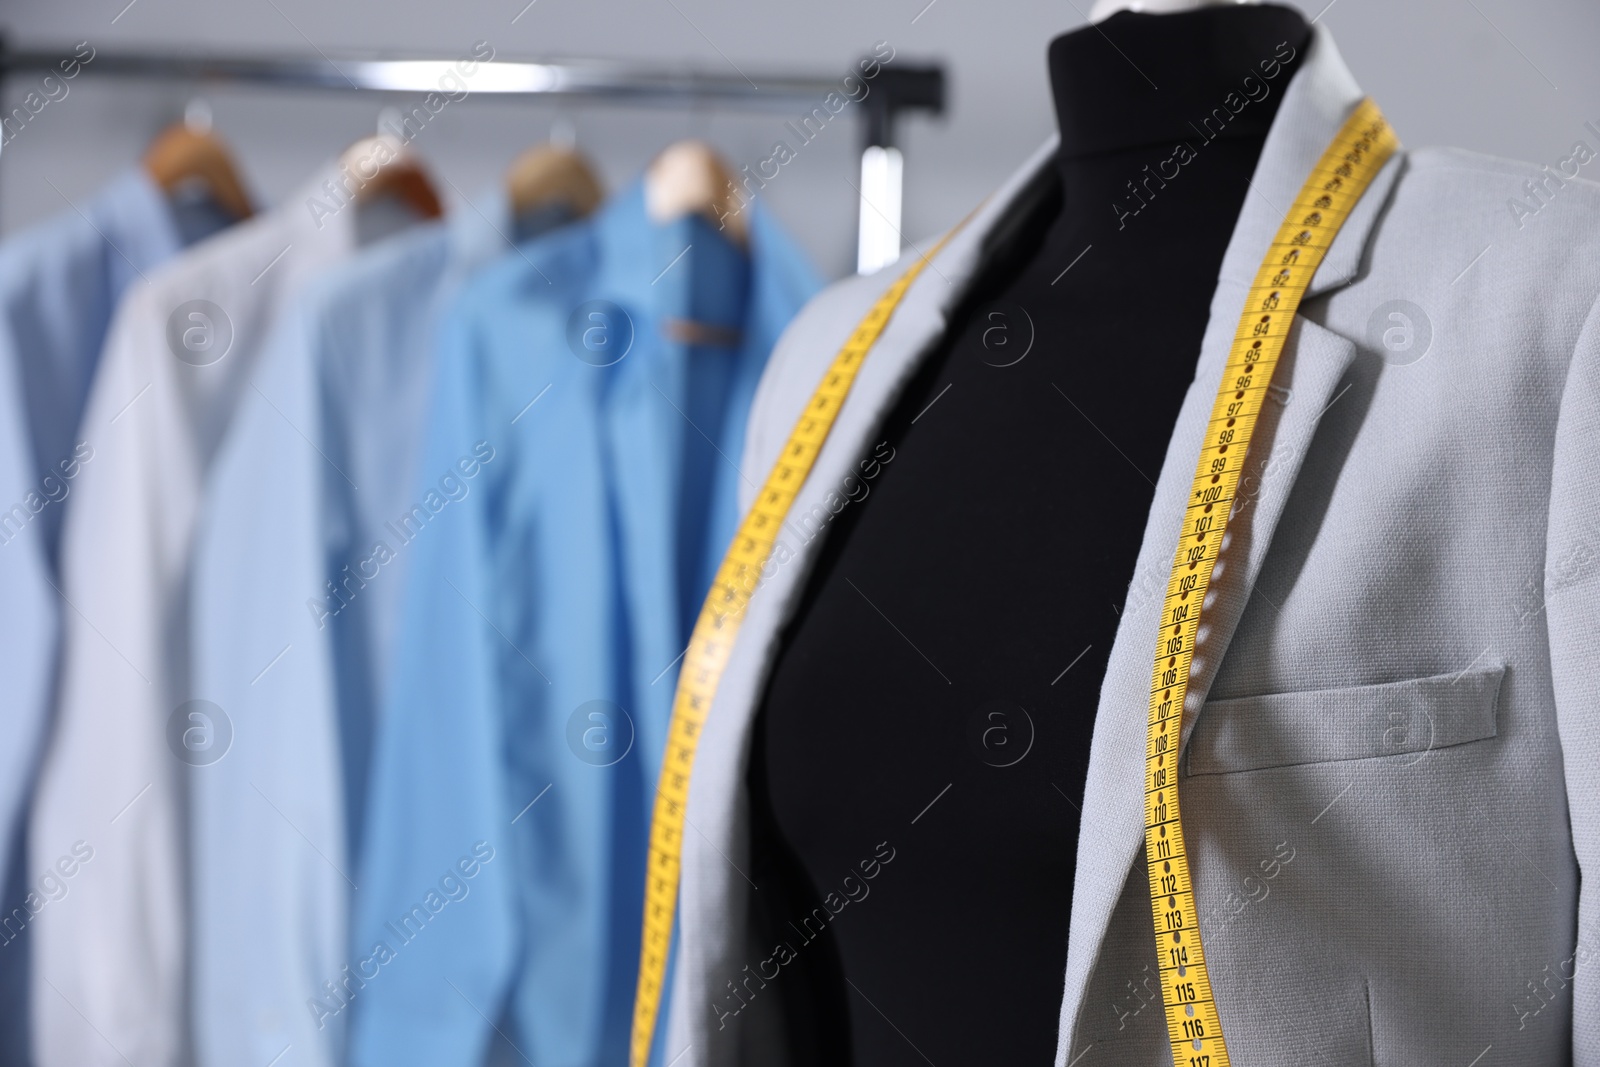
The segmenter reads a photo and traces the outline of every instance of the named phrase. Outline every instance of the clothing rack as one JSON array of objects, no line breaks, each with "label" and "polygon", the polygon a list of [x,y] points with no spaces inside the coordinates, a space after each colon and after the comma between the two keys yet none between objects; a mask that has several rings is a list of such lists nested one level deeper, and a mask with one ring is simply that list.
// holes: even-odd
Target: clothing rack
[{"label": "clothing rack", "polygon": [[[479,62],[471,78],[469,95],[573,98],[615,105],[682,107],[708,103],[720,107],[772,112],[820,107],[830,92],[841,92],[842,76],[802,75],[732,69],[726,72],[597,60],[548,61],[493,59]],[[440,91],[440,81],[458,60],[369,56],[317,57],[97,50],[91,62],[80,64],[79,73],[142,79],[330,91],[415,94]],[[858,268],[868,272],[899,255],[902,164],[894,139],[896,119],[909,112],[944,113],[945,78],[942,64],[880,64],[865,97],[847,109],[859,113],[862,151],[858,232]],[[0,36],[0,89],[10,75],[59,73],[58,65],[75,48],[10,48]]]}]

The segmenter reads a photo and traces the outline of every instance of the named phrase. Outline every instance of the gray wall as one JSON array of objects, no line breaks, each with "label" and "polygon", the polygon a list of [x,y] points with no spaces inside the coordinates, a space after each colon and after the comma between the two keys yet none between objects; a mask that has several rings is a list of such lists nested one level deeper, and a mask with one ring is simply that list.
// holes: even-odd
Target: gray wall
[{"label": "gray wall", "polygon": [[[378,50],[452,57],[482,38],[501,56],[630,58],[716,69],[843,72],[877,40],[888,40],[902,59],[941,58],[949,65],[952,106],[944,120],[913,119],[903,130],[907,177],[904,232],[916,239],[960,218],[1043,138],[1053,125],[1044,66],[1045,45],[1052,36],[1082,24],[1090,1],[1003,3],[983,0],[815,0],[781,5],[734,0],[534,0],[375,0],[133,0],[9,0],[0,10],[0,24],[18,44],[51,45],[87,40],[99,50],[135,47],[345,53]],[[1589,0],[1336,0],[1324,14],[1359,81],[1376,96],[1409,145],[1450,144],[1499,155],[1554,163],[1600,112],[1600,6]],[[439,175],[446,199],[476,194],[496,180],[508,160],[565,116],[614,186],[629,180],[665,143],[688,134],[710,138],[737,164],[766,157],[784,116],[513,102],[477,96],[446,109],[414,143]],[[68,97],[48,105],[0,155],[0,232],[65,208],[62,197],[82,198],[138,155],[155,131],[181,113],[192,89],[87,76],[72,82]],[[234,90],[208,93],[217,128],[234,146],[251,184],[269,202],[285,195],[320,162],[374,126],[380,101],[334,93]],[[780,173],[767,199],[828,275],[843,274],[854,264],[856,133],[835,124]],[[8,108],[26,87],[18,76],[5,89]]]}]

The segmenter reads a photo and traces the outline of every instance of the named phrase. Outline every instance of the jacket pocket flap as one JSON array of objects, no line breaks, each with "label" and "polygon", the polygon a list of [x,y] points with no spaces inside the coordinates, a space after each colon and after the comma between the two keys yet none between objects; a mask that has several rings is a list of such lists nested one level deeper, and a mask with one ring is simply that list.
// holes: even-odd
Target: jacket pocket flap
[{"label": "jacket pocket flap", "polygon": [[1295,692],[1209,701],[1196,721],[1186,753],[1187,774],[1204,775],[1431,751],[1496,736],[1497,699],[1505,669],[1504,665],[1370,686]]}]

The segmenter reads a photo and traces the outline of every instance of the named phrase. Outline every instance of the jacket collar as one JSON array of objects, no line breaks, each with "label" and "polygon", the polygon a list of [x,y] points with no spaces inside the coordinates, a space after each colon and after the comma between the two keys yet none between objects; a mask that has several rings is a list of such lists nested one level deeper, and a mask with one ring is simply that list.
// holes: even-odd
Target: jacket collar
[{"label": "jacket collar", "polygon": [[[1302,68],[1284,90],[1285,96],[1263,146],[1247,197],[1220,269],[1220,285],[1247,288],[1285,214],[1326,147],[1364,95],[1344,63],[1330,32],[1319,23],[1314,30]],[[1382,170],[1343,225],[1302,299],[1307,302],[1348,284],[1356,275],[1368,237],[1398,170],[1398,155]],[[1232,327],[1241,309],[1236,305],[1229,313]]]}]

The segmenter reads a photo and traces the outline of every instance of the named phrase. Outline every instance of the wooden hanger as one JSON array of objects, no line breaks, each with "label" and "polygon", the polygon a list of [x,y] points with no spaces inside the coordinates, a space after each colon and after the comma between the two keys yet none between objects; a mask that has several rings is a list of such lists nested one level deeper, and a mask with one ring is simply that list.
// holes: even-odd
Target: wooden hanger
[{"label": "wooden hanger", "polygon": [[[698,213],[717,226],[741,250],[748,246],[748,223],[729,168],[708,144],[688,139],[669,146],[650,165],[643,180],[647,213],[656,223],[664,223]],[[739,329],[668,316],[660,322],[664,337],[678,344],[735,349],[743,342]]]},{"label": "wooden hanger", "polygon": [[237,220],[249,218],[254,211],[228,150],[207,126],[185,121],[171,125],[153,140],[143,157],[143,167],[157,185],[169,198],[182,186],[193,183],[200,184],[215,204]]},{"label": "wooden hanger", "polygon": [[644,187],[647,211],[650,218],[658,223],[671,221],[692,213],[700,214],[718,227],[741,249],[748,245],[748,222],[737,194],[732,172],[710,146],[701,141],[687,140],[670,145],[651,164],[646,173]]},{"label": "wooden hanger", "polygon": [[443,215],[442,205],[433,185],[413,153],[408,152],[398,139],[388,134],[379,134],[356,141],[341,157],[341,167],[356,185],[356,202],[364,205],[385,197],[394,198],[424,219],[436,219]]},{"label": "wooden hanger", "polygon": [[560,204],[570,209],[576,219],[592,213],[604,199],[604,192],[600,180],[586,158],[572,148],[547,142],[527,149],[513,161],[506,175],[506,184],[514,217],[524,217],[544,207]]}]

